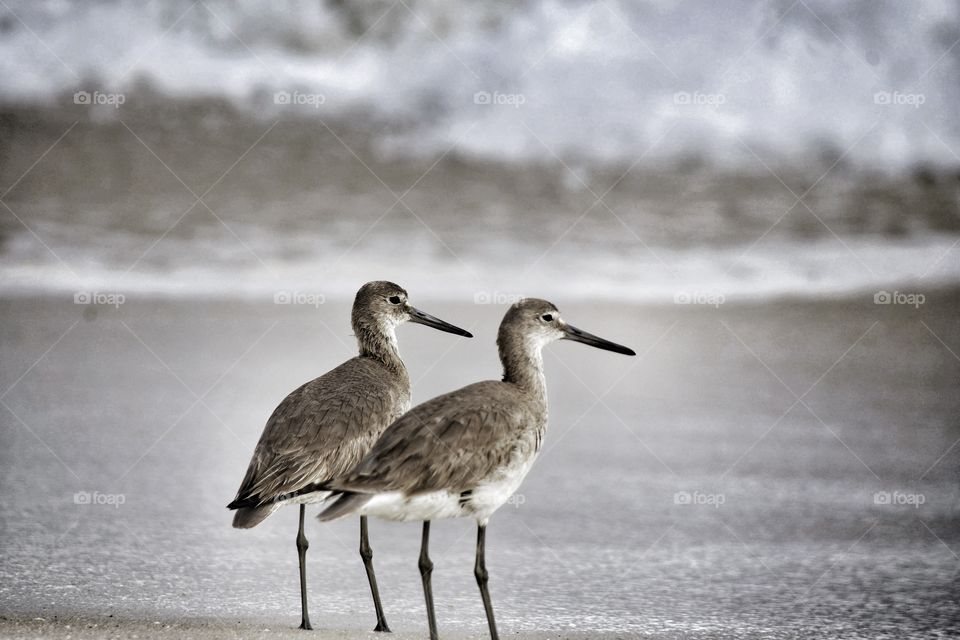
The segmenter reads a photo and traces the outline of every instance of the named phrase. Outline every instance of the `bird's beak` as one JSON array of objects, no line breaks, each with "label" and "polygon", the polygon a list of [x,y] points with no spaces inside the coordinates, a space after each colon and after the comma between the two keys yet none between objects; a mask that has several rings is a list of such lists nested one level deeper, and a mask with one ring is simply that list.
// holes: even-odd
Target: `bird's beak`
[{"label": "bird's beak", "polygon": [[581,330],[571,325],[567,324],[563,328],[564,334],[562,338],[582,343],[597,348],[631,356],[637,355],[632,349],[609,341]]},{"label": "bird's beak", "polygon": [[407,306],[407,311],[409,315],[409,321],[415,323],[425,325],[443,331],[470,338],[473,338],[472,334],[465,330],[455,326],[419,310],[411,306]]}]

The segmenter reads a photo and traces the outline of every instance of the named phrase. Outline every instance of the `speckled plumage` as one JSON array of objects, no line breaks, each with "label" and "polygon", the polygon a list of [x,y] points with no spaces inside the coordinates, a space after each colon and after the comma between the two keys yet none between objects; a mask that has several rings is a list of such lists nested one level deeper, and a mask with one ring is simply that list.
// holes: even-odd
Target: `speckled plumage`
[{"label": "speckled plumage", "polygon": [[491,475],[514,454],[529,456],[536,452],[547,419],[538,410],[543,407],[538,398],[508,383],[493,381],[483,381],[438,397],[420,405],[397,421],[356,468],[332,484],[331,488],[358,492],[397,491],[412,495],[443,489],[459,492],[469,490]]},{"label": "speckled plumage", "polygon": [[236,498],[237,502],[257,502],[260,514],[268,514],[286,502],[315,501],[323,500],[324,494],[314,493],[299,498],[291,495],[312,484],[323,482],[347,472],[361,460],[387,426],[410,407],[409,379],[404,368],[389,367],[373,356],[357,356],[290,393],[273,412],[258,443]]}]

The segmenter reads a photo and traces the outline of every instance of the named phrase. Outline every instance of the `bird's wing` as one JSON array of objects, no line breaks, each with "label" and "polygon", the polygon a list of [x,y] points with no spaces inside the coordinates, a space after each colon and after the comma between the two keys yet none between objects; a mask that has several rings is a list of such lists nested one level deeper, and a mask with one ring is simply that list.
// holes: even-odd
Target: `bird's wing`
[{"label": "bird's wing", "polygon": [[364,493],[399,491],[408,495],[440,490],[463,491],[474,487],[510,462],[512,455],[533,454],[525,449],[535,447],[535,436],[529,428],[537,419],[532,410],[511,386],[501,382],[490,381],[475,384],[433,399],[414,408],[390,425],[370,451],[353,470],[329,483],[330,488],[342,491]]},{"label": "bird's wing", "polygon": [[289,394],[274,411],[265,427],[233,505],[245,506],[267,502],[346,472],[360,461],[382,432],[409,404],[409,391],[405,384],[393,385],[386,379],[383,367],[367,358],[354,358],[324,375],[305,384]]}]

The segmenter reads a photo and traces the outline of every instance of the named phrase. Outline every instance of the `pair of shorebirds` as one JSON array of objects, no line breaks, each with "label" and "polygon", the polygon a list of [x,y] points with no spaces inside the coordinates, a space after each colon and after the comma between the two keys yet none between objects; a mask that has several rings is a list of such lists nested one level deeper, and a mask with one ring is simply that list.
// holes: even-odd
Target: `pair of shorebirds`
[{"label": "pair of shorebirds", "polygon": [[410,381],[398,350],[395,328],[407,320],[466,337],[472,334],[410,306],[406,290],[388,281],[369,282],[358,291],[352,310],[352,326],[359,345],[359,355],[290,393],[269,418],[236,497],[227,507],[236,510],[233,527],[253,528],[284,504],[299,504],[298,549],[303,629],[311,629],[307,608],[305,556],[309,544],[304,534],[305,503],[325,502],[320,519],[325,521],[356,513],[360,514],[360,554],[364,563],[377,615],[376,631],[389,631],[378,592],[368,535],[367,516],[423,523],[419,562],[431,640],[438,638],[431,584],[432,563],[428,552],[430,521],[439,518],[472,517],[478,522],[475,571],[492,639],[498,638],[489,591],[485,555],[485,532],[490,517],[516,491],[540,451],[547,423],[547,402],[541,350],[548,343],[564,338],[630,356],[635,352],[576,328],[566,322],[552,302],[527,298],[510,306],[499,328],[497,343],[504,372],[502,381],[478,382],[410,408]]}]

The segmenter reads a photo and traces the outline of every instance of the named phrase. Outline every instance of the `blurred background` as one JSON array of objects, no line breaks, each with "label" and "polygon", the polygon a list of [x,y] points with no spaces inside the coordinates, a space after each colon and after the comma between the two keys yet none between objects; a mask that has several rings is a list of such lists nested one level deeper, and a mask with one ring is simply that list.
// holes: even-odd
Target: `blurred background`
[{"label": "blurred background", "polygon": [[687,287],[709,288],[728,296],[819,295],[870,289],[910,281],[930,285],[957,281],[960,260],[948,255],[958,233],[960,12],[955,2],[618,2],[422,3],[394,2],[27,2],[5,1],[0,18],[2,134],[4,289],[121,289],[158,293],[262,296],[281,287],[321,288],[325,294],[352,295],[357,281],[402,263],[407,287],[458,295],[466,290],[571,292],[634,300],[667,299]]},{"label": "blurred background", "polygon": [[[227,510],[263,424],[286,393],[354,354],[348,306],[362,282],[387,278],[407,287],[413,304],[476,333],[471,342],[414,327],[399,330],[416,402],[500,372],[492,339],[505,306],[524,294],[550,298],[578,326],[636,348],[639,358],[620,358],[566,343],[547,349],[552,424],[544,453],[514,501],[491,524],[487,564],[502,630],[581,637],[901,637],[958,632],[960,416],[960,4],[953,1],[530,1],[499,3],[447,1],[0,0],[0,615],[0,628],[59,634],[54,619],[185,625],[189,634],[243,634],[296,626],[295,509],[282,510],[253,531],[232,531]],[[309,523],[314,626],[355,635],[373,626],[353,522]],[[442,630],[482,635],[483,615],[473,582],[471,523],[449,522],[436,527],[435,590]],[[416,563],[416,526],[372,523],[371,534],[389,621],[401,633],[425,629]]]}]

